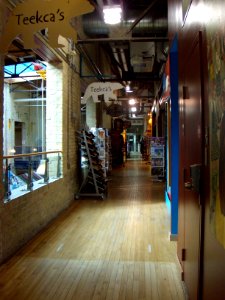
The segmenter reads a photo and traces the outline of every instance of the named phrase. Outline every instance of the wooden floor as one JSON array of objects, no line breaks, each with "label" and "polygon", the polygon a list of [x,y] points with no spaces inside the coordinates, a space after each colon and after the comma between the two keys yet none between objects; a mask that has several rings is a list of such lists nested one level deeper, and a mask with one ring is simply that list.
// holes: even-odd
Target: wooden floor
[{"label": "wooden floor", "polygon": [[18,300],[22,299],[43,300],[54,299],[58,300],[65,299],[85,300],[92,299],[108,299],[113,300],[120,299],[133,300],[146,299],[150,300],[185,299],[182,288],[176,254],[176,242],[169,242],[169,217],[167,208],[164,201],[164,183],[152,182],[150,177],[149,166],[143,161],[128,161],[125,166],[113,171],[109,183],[109,192],[106,200],[92,198],[75,200],[73,206],[65,212],[15,256],[0,268],[0,299]]}]

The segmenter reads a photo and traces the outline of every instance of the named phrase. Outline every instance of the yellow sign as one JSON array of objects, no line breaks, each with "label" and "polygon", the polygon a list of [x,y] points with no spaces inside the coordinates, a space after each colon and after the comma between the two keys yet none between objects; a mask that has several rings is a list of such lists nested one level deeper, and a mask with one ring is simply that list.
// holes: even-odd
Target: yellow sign
[{"label": "yellow sign", "polygon": [[41,78],[46,79],[46,70],[37,70],[36,73],[40,75]]},{"label": "yellow sign", "polygon": [[38,48],[38,46],[34,40],[34,33],[44,29],[48,30],[47,34],[48,36],[50,46],[57,48],[63,46],[58,43],[59,34],[65,38],[71,38],[75,43],[77,39],[77,35],[75,29],[71,26],[70,22],[73,17],[92,12],[94,8],[89,2],[88,0],[64,0],[66,1],[58,0],[28,0],[18,5],[17,5],[10,15],[6,24],[5,29],[0,39],[0,53],[6,53],[10,44],[17,36],[21,35],[24,42],[24,48]]}]

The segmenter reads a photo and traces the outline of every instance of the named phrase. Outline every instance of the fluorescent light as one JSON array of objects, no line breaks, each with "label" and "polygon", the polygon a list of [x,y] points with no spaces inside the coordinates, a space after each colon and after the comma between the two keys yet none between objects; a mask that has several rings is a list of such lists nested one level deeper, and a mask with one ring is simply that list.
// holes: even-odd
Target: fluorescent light
[{"label": "fluorescent light", "polygon": [[111,6],[109,5],[110,6],[105,6],[103,9],[104,17],[104,21],[106,24],[110,24],[112,25],[117,24],[121,22],[122,12],[122,10],[120,6],[116,5]]},{"label": "fluorescent light", "polygon": [[137,110],[137,108],[135,107],[131,107],[131,112],[136,112]]}]

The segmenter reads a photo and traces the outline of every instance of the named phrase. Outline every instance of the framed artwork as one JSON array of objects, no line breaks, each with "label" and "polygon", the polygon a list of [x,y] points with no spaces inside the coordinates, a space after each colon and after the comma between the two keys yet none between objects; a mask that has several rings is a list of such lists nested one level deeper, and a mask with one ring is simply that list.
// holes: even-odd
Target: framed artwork
[{"label": "framed artwork", "polygon": [[209,85],[209,117],[210,163],[210,223],[212,231],[217,239],[225,249],[225,154],[225,91],[224,87],[225,67],[223,59],[225,54],[224,38],[225,32],[225,28],[223,25],[223,19],[218,19],[218,30],[214,26],[213,31],[209,25],[206,32],[207,34],[207,49],[208,53],[207,57],[208,61]]},{"label": "framed artwork", "polygon": [[191,4],[192,0],[182,0],[182,10],[183,24],[185,23],[185,20],[189,9]]}]

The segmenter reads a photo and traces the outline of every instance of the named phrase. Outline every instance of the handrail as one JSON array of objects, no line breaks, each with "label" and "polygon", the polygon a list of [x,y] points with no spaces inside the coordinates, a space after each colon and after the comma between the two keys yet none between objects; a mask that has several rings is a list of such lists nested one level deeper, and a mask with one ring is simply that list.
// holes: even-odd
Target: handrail
[{"label": "handrail", "polygon": [[[8,160],[13,159],[26,157],[28,161],[27,172],[27,191],[32,191],[33,189],[34,183],[33,179],[34,169],[33,165],[34,161],[32,161],[32,157],[37,156],[43,156],[45,157],[40,160],[44,161],[44,172],[42,175],[43,181],[44,179],[44,184],[48,184],[49,182],[49,160],[48,155],[51,154],[55,154],[59,157],[57,158],[56,173],[56,178],[60,178],[61,176],[61,154],[64,152],[60,150],[56,150],[54,151],[50,151],[38,152],[22,154],[3,156],[3,161],[4,159],[6,163],[5,166],[4,176],[3,177],[5,189],[5,196],[6,202],[10,200],[12,194],[10,184],[10,178],[12,167],[11,169],[12,163]],[[24,161],[23,159],[21,162]]]},{"label": "handrail", "polygon": [[3,156],[3,159],[18,158],[23,157],[27,157],[39,155],[43,155],[57,153],[61,153],[64,151],[58,150],[54,151],[40,152],[31,153],[21,154],[7,156]]}]

